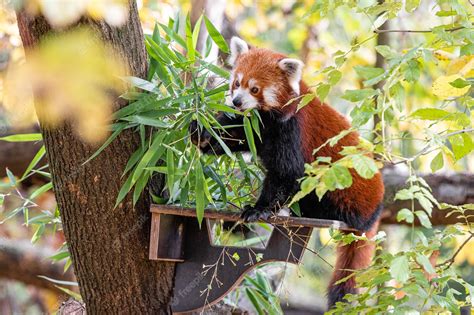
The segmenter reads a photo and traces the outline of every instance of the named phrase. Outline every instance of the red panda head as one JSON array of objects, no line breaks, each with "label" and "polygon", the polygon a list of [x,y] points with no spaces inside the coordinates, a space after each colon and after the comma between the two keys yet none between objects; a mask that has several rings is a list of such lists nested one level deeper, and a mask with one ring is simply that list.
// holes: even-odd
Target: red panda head
[{"label": "red panda head", "polygon": [[246,42],[236,36],[231,39],[231,51],[229,63],[233,65],[232,73],[229,84],[230,88],[230,94],[233,106],[243,111],[247,109],[254,108],[268,111],[272,110],[282,112],[287,112],[283,107],[300,94],[300,84],[302,73],[303,63],[296,59],[288,58],[284,55],[267,49],[250,48]]}]

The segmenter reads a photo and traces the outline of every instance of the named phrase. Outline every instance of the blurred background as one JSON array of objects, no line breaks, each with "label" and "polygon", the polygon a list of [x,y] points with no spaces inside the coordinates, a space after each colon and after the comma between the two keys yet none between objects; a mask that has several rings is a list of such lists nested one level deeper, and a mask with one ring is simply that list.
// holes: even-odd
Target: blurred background
[{"label": "blurred background", "polygon": [[[376,56],[375,46],[385,44],[397,51],[416,46],[418,42],[429,40],[429,34],[390,33],[374,39],[371,30],[379,22],[345,7],[340,7],[323,18],[315,14],[306,16],[314,1],[201,0],[189,1],[154,1],[138,0],[138,5],[144,33],[152,33],[156,21],[167,24],[168,19],[189,12],[193,22],[204,12],[220,30],[227,40],[237,34],[254,46],[271,48],[300,59],[306,64],[304,78],[309,85],[316,86],[325,76],[319,71],[330,65],[336,52],[349,50],[354,43],[369,39],[369,43],[348,56],[348,60],[340,70],[343,74],[341,81],[329,93],[327,102],[346,115],[352,111],[353,104],[339,97],[345,90],[362,88],[363,82],[352,69],[356,66],[382,66]],[[55,312],[68,295],[78,291],[66,281],[74,281],[73,274],[62,250],[64,239],[59,225],[41,225],[41,218],[32,223],[26,215],[18,215],[9,220],[5,220],[23,201],[20,197],[2,199],[0,210],[0,314],[34,314]],[[12,6],[2,6],[0,10],[0,136],[22,133],[35,133],[39,130],[29,87],[21,81],[25,58]],[[266,274],[275,284],[283,277],[283,282],[277,289],[285,313],[303,314],[316,308],[322,310],[325,306],[325,290],[332,268],[315,254],[307,252],[300,267],[276,265],[267,268]],[[449,52],[436,56],[437,63],[426,63],[419,81],[409,84],[403,83],[406,91],[405,106],[408,111],[438,102],[431,88],[434,78],[452,69],[466,64],[469,60],[454,59]],[[42,145],[35,142],[0,142],[0,194],[11,194],[11,176],[20,178]],[[444,18],[434,15],[435,6],[433,1],[421,1],[420,7],[411,14],[401,13],[389,22],[391,29],[428,29],[432,26],[441,24]],[[402,122],[389,126],[394,134],[402,132],[411,136],[412,141],[393,141],[392,150],[401,156],[412,156],[421,150],[425,141],[424,125]],[[401,250],[410,243],[410,228],[397,225],[383,227],[389,238],[384,244],[392,253]],[[31,10],[42,10],[57,25],[76,19],[84,13],[84,6],[56,11],[31,0]],[[474,242],[471,241],[456,258],[455,265],[469,283],[474,283]],[[309,246],[330,262],[334,263],[334,248],[327,230],[315,232]],[[113,4],[87,8],[88,14],[94,17],[103,17],[112,23],[119,23],[124,15],[119,3],[111,2]],[[37,214],[55,218],[57,212],[53,193],[49,191],[34,199]],[[27,195],[48,183],[47,175],[39,172],[16,187],[15,196]],[[442,172],[474,172],[474,156],[469,154],[456,164],[446,157]],[[415,164],[417,172],[430,172],[430,163],[436,154],[423,155]],[[59,86],[72,77],[86,75],[72,65],[70,69],[60,73],[68,79],[58,77]],[[90,115],[91,107],[78,110],[79,115],[100,119],[109,112]],[[360,131],[362,135],[370,138],[373,121],[369,121]],[[462,243],[463,239],[455,239],[446,246],[446,252]],[[98,124],[96,120],[83,123],[83,129]],[[37,276],[63,280],[57,282],[45,281]],[[93,138],[101,133],[94,130],[91,134],[93,142],[103,140]],[[401,167],[395,171],[402,173],[409,171]],[[105,69],[119,68],[109,64]],[[59,263],[51,263],[50,256]],[[38,80],[48,81],[40,75]]]}]

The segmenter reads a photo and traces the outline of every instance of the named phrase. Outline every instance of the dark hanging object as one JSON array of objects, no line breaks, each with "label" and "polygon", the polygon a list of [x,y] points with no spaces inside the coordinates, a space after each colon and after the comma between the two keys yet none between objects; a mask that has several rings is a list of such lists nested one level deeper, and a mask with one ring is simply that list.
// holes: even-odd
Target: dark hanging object
[{"label": "dark hanging object", "polygon": [[226,247],[212,245],[209,232],[210,228],[210,220],[223,220],[227,222],[234,222],[239,221],[239,213],[206,210],[201,228],[198,223],[195,209],[164,205],[151,205],[152,218],[149,255],[150,260],[172,261],[177,262],[175,279],[174,296],[172,302],[173,313],[181,313],[199,311],[218,302],[240,283],[246,273],[261,264],[274,261],[288,262],[298,264],[303,254],[313,228],[333,228],[343,230],[350,230],[346,224],[339,221],[282,216],[274,216],[265,222],[275,225],[266,247],[262,249],[226,246]]}]

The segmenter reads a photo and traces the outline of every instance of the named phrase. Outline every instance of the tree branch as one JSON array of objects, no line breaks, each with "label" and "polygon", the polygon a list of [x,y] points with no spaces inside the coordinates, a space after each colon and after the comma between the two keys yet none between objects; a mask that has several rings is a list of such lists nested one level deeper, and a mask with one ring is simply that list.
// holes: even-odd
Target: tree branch
[{"label": "tree branch", "polygon": [[71,268],[65,274],[63,271],[63,264],[53,264],[49,258],[56,252],[52,248],[34,246],[28,241],[11,240],[0,237],[0,278],[6,278],[22,282],[29,285],[33,285],[40,288],[51,290],[57,293],[64,294],[64,292],[57,288],[54,283],[39,277],[43,275],[53,279],[64,281],[74,281],[74,276]]},{"label": "tree branch", "polygon": [[[430,174],[422,176],[432,189],[433,196],[441,203],[446,203],[454,205],[458,205],[474,203],[474,174],[466,173],[454,173],[450,174]],[[394,201],[394,197],[397,191],[405,187],[408,175],[402,174],[396,169],[387,167],[382,171],[384,179],[385,188],[384,207],[384,212],[382,215],[382,224],[400,224],[396,219],[397,212],[403,208],[411,209],[411,200],[398,200]],[[433,225],[446,225],[461,222],[465,222],[462,218],[458,218],[454,215],[446,218],[446,214],[450,211],[443,211],[434,206],[432,214],[431,221]],[[417,202],[415,204],[416,209],[423,209]],[[474,210],[466,213],[469,214],[474,214]],[[414,222],[419,225],[418,221]],[[471,223],[474,219],[470,219]]]}]

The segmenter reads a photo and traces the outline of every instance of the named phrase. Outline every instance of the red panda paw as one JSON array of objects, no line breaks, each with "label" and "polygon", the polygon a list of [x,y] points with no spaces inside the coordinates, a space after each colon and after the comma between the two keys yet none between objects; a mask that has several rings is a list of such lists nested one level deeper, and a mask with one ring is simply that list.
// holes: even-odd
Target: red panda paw
[{"label": "red panda paw", "polygon": [[249,205],[245,206],[243,211],[240,216],[243,221],[246,222],[254,222],[262,220],[264,221],[271,217],[273,214],[272,210],[266,209],[261,209],[253,207],[253,206]]}]

